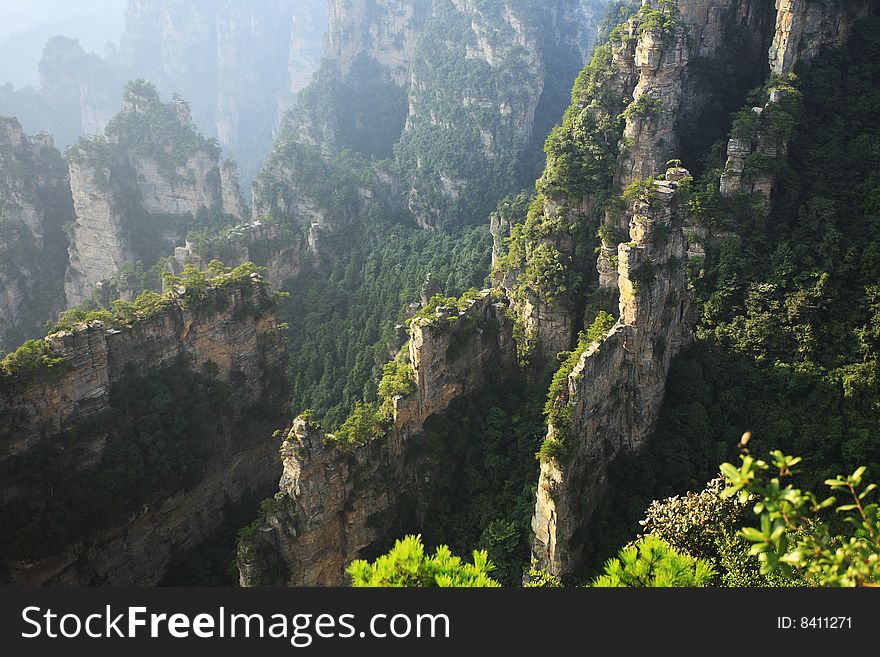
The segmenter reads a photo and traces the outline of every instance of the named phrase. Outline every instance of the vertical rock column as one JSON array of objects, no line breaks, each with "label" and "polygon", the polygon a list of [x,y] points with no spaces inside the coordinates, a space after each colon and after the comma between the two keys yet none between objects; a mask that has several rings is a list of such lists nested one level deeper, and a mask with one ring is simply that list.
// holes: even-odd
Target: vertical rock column
[{"label": "vertical rock column", "polygon": [[607,484],[607,466],[621,453],[642,448],[655,425],[662,400],[667,376],[672,359],[692,338],[695,308],[687,280],[686,267],[687,244],[682,228],[686,215],[685,181],[688,171],[674,167],[627,210],[631,241],[618,246],[620,301],[620,320],[603,339],[586,350],[569,376],[564,398],[557,401],[571,418],[569,427],[548,425],[548,438],[562,442],[564,455],[542,462],[532,526],[535,534],[532,555],[538,566],[559,577],[571,576],[581,563],[583,539],[579,534],[587,525]]}]

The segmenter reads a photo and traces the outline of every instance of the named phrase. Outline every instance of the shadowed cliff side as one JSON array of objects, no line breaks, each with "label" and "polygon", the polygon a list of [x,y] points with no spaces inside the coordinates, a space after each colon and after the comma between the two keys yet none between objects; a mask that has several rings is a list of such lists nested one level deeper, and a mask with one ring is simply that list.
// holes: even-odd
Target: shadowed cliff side
[{"label": "shadowed cliff side", "polygon": [[213,277],[203,286],[192,279],[161,296],[145,297],[129,316],[75,323],[41,341],[30,342],[4,360],[0,381],[0,471],[2,475],[2,580],[15,585],[91,585],[146,586],[158,584],[174,555],[198,543],[222,522],[225,508],[244,497],[267,493],[279,471],[270,430],[284,420],[284,354],[279,336],[273,298],[260,278],[246,268]]}]

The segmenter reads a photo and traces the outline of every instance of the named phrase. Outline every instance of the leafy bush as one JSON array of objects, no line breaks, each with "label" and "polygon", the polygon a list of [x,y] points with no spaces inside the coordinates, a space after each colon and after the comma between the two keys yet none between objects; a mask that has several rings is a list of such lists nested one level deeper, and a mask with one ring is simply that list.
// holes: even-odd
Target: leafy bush
[{"label": "leafy bush", "polygon": [[383,375],[378,387],[378,395],[382,402],[383,407],[390,406],[395,396],[406,396],[415,391],[416,387],[413,369],[409,361],[408,342],[400,351],[395,359],[385,364],[383,368]]},{"label": "leafy bush", "polygon": [[[844,494],[844,504],[838,504],[835,496],[820,500],[814,493],[798,488],[787,482],[803,459],[786,455],[777,449],[771,453],[771,463],[743,454],[739,468],[727,462],[721,466],[729,485],[722,495],[726,497],[737,496],[741,504],[753,503],[752,509],[759,519],[759,527],[743,527],[742,534],[752,544],[749,554],[758,556],[763,574],[778,573],[786,579],[797,575],[818,586],[863,586],[880,584],[880,506],[867,500],[877,488],[876,484],[862,484],[866,468],[862,466],[849,476],[842,475],[826,480],[828,487]],[[840,531],[841,524],[832,520],[823,512],[833,507],[851,529],[845,532]]]},{"label": "leafy bush", "polygon": [[698,587],[707,585],[714,575],[714,567],[706,561],[696,559],[677,551],[659,537],[649,535],[641,539],[631,546],[622,549],[616,558],[609,560],[605,566],[605,574],[599,577],[591,585],[595,587],[620,587],[635,588],[658,587]]},{"label": "leafy bush", "polygon": [[328,434],[328,438],[345,447],[360,445],[382,436],[387,428],[389,416],[375,404],[360,402],[356,402],[354,408],[349,416],[333,434]]},{"label": "leafy bush", "polygon": [[724,495],[725,483],[722,478],[715,478],[706,484],[703,490],[652,502],[645,513],[645,518],[641,523],[644,533],[660,538],[679,551],[712,564],[716,574],[713,584],[729,587],[758,586],[784,586],[798,583],[772,574],[760,574],[757,557],[748,554],[748,543],[740,532],[744,519],[745,506],[734,497]]},{"label": "leafy bush", "polygon": [[0,362],[0,373],[7,376],[20,377],[28,376],[36,372],[50,370],[62,364],[64,360],[51,352],[47,343],[43,340],[28,340],[15,351],[8,354]]},{"label": "leafy bush", "polygon": [[426,555],[420,536],[410,535],[397,541],[390,552],[377,558],[373,563],[361,560],[353,562],[345,571],[352,577],[352,586],[357,587],[500,587],[499,583],[489,576],[494,568],[485,551],[473,551],[473,563],[463,562],[461,558],[453,555],[446,545],[439,546],[432,555]]},{"label": "leafy bush", "polygon": [[119,328],[147,319],[166,310],[177,302],[184,305],[205,300],[209,296],[210,291],[229,286],[261,284],[265,284],[262,280],[252,277],[261,269],[249,262],[234,268],[226,267],[216,260],[210,263],[207,271],[202,271],[189,264],[180,276],[175,276],[165,271],[163,275],[165,290],[162,294],[152,291],[143,291],[133,303],[121,299],[115,300],[109,309],[104,308],[93,310],[85,306],[74,307],[61,313],[57,321],[49,327],[49,333],[75,330],[79,325],[93,321],[102,321],[106,328]]}]

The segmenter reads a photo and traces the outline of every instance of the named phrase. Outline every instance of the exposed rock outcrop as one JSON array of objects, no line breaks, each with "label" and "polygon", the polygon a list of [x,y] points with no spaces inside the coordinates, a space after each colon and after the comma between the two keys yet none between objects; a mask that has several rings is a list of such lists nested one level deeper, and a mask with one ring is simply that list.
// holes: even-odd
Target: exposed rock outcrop
[{"label": "exposed rock outcrop", "polygon": [[[434,228],[462,215],[469,217],[485,216],[492,207],[481,200],[487,186],[503,193],[517,189],[537,174],[537,169],[519,161],[524,155],[537,150],[533,135],[540,141],[562,112],[560,81],[567,89],[591,50],[598,17],[593,3],[553,0],[538,13],[512,2],[482,3],[466,0],[435,3],[434,11],[425,23],[424,46],[415,52],[405,127],[401,136],[402,163],[410,184],[408,206],[423,227]],[[462,153],[458,159],[414,150],[413,144],[447,142]],[[454,73],[462,66],[474,71],[471,78]],[[517,166],[525,173],[521,181],[510,176]],[[450,33],[456,33],[455,41],[448,39]],[[493,173],[504,170],[503,177]]]},{"label": "exposed rock outcrop", "polygon": [[409,325],[408,363],[412,367],[416,389],[410,395],[394,397],[390,426],[383,434],[356,445],[342,445],[301,416],[286,433],[281,450],[284,469],[274,504],[239,544],[238,559],[242,586],[274,585],[307,586],[345,584],[344,569],[366,549],[384,539],[397,504],[405,497],[416,468],[410,449],[429,416],[444,412],[452,400],[478,391],[516,369],[511,323],[503,306],[495,303],[488,289],[462,307],[439,307],[434,317],[414,318]]},{"label": "exposed rock outcrop", "polygon": [[[173,556],[197,544],[222,523],[226,505],[240,501],[243,496],[265,494],[277,474],[276,444],[269,437],[273,422],[283,421],[283,391],[278,384],[284,364],[284,352],[278,331],[274,303],[263,282],[251,280],[212,288],[201,302],[176,296],[170,306],[129,326],[111,329],[97,321],[49,336],[45,341],[51,357],[64,359],[56,368],[17,376],[0,375],[0,429],[3,515],[8,529],[22,540],[45,531],[46,540],[37,544],[35,556],[15,542],[3,542],[3,578],[14,585],[78,585],[155,586]],[[66,530],[50,525],[54,508],[64,500],[54,500],[53,491],[66,496],[70,478],[78,476],[99,481],[133,475],[113,469],[119,467],[108,454],[109,444],[129,440],[131,416],[115,399],[134,371],[139,377],[162,376],[167,367],[181,368],[182,356],[194,371],[209,372],[212,380],[235,387],[227,406],[214,412],[229,421],[212,438],[210,451],[201,454],[196,479],[173,490],[158,490],[159,500],[97,525],[69,523]],[[154,457],[170,447],[162,445],[157,434]],[[50,535],[61,542],[52,550],[45,547]],[[119,495],[136,499],[139,492],[122,490]],[[89,518],[89,512],[76,508],[77,515]],[[67,462],[63,471],[54,469]]]},{"label": "exposed rock outcrop", "polygon": [[808,61],[824,48],[843,44],[847,39],[856,21],[876,10],[875,3],[870,0],[827,1],[823,0],[776,0],[777,16],[775,32],[769,55],[771,73],[784,74],[793,71],[797,64]]},{"label": "exposed rock outcrop", "polygon": [[229,224],[241,219],[244,211],[234,165],[221,163],[219,149],[196,132],[191,122],[188,105],[177,97],[169,104],[162,104],[154,88],[146,83],[131,83],[127,89],[123,101],[123,110],[109,126],[106,137],[81,141],[69,150],[70,184],[76,216],[69,249],[70,263],[65,284],[68,305],[77,305],[90,298],[98,283],[114,276],[123,264],[138,261],[149,267],[174,247],[196,223],[200,213],[227,214]]},{"label": "exposed rock outcrop", "polygon": [[587,525],[605,484],[608,464],[622,452],[643,448],[657,420],[671,361],[692,338],[692,327],[697,317],[686,274],[687,243],[682,229],[685,221],[686,201],[679,193],[679,180],[688,173],[682,169],[669,169],[665,180],[653,182],[654,189],[635,201],[629,210],[631,242],[619,245],[619,321],[603,339],[585,350],[568,378],[566,392],[553,403],[568,407],[565,426],[548,425],[548,440],[559,441],[563,446],[562,456],[543,459],[532,526],[534,532],[533,557],[540,567],[561,578],[570,575],[579,563],[581,543],[575,539],[577,532]]},{"label": "exposed rock outcrop", "polygon": [[773,39],[769,52],[769,71],[771,75],[766,103],[750,109],[755,115],[750,125],[731,136],[727,148],[727,160],[720,184],[721,193],[730,196],[737,192],[756,193],[769,200],[776,178],[775,160],[786,155],[788,148],[788,136],[779,128],[777,118],[792,111],[794,90],[786,84],[798,65],[807,63],[823,49],[844,44],[858,19],[877,11],[876,3],[865,0],[846,2],[799,0],[776,0],[777,13]]},{"label": "exposed rock outcrop", "polygon": [[64,306],[63,280],[66,263],[67,241],[63,226],[74,219],[66,166],[50,135],[25,136],[17,119],[0,117],[0,234],[0,352],[12,350],[25,340],[42,334],[45,322],[55,316]]},{"label": "exposed rock outcrop", "polygon": [[325,55],[342,76],[347,75],[356,59],[363,58],[373,61],[378,65],[383,80],[402,86],[409,83],[413,53],[424,23],[431,10],[432,0],[355,0],[351,1],[331,0],[328,4],[328,26]]}]

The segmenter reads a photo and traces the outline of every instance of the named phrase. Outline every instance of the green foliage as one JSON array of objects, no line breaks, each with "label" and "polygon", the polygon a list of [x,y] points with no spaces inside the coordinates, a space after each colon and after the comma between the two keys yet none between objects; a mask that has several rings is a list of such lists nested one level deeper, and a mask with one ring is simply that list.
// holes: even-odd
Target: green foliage
[{"label": "green foliage", "polygon": [[[413,199],[417,209],[441,225],[484,220],[500,197],[532,183],[538,174],[540,142],[564,109],[567,95],[580,63],[566,50],[546,39],[552,28],[548,16],[526,2],[506,6],[525,35],[516,35],[496,3],[482,3],[478,20],[491,22],[490,47],[524,38],[536,44],[543,43],[540,52],[548,74],[543,77],[543,91],[531,137],[499,113],[502,107],[523,107],[534,101],[535,81],[532,60],[534,50],[517,46],[500,48],[504,60],[494,64],[467,55],[468,48],[482,48],[471,25],[472,15],[449,0],[437,0],[432,6],[415,48],[412,73],[421,82],[410,93],[409,103],[417,118],[403,134],[395,148],[395,163],[401,175],[417,192]],[[431,116],[443,116],[443,121],[427,120]]]},{"label": "green foliage", "polygon": [[[498,269],[506,271],[524,270],[515,287],[515,294],[520,301],[528,294],[534,294],[547,303],[566,303],[588,293],[589,282],[594,278],[595,259],[593,251],[604,204],[609,200],[623,132],[627,100],[613,90],[617,87],[609,83],[616,74],[611,43],[596,48],[590,62],[577,77],[573,88],[571,104],[564,114],[562,122],[552,130],[545,142],[546,166],[536,185],[537,194],[533,199],[524,222],[513,227],[506,243],[508,252],[497,264]],[[634,103],[633,113],[658,109],[645,98],[642,104]],[[586,212],[579,208],[586,198],[590,201]],[[552,210],[545,213],[545,201],[552,201]],[[623,38],[622,33],[612,33],[611,40]],[[573,251],[560,245],[575,244]]]},{"label": "green foliage", "polygon": [[760,125],[759,114],[750,107],[745,107],[736,113],[733,120],[731,130],[731,134],[733,138],[751,142],[756,136]]},{"label": "green foliage", "polygon": [[128,82],[123,95],[123,104],[131,108],[116,115],[107,125],[106,134],[111,141],[130,153],[134,153],[150,159],[158,165],[163,174],[174,180],[178,176],[176,168],[182,160],[199,152],[205,153],[211,158],[219,161],[221,153],[216,141],[202,136],[195,129],[192,122],[182,121],[175,106],[189,110],[188,104],[178,97],[168,104],[162,102],[154,85],[141,79]]},{"label": "green foliage", "polygon": [[524,271],[519,280],[521,284],[527,287],[538,294],[548,303],[552,303],[557,297],[565,294],[568,290],[568,271],[561,252],[549,242],[541,242],[531,251]]},{"label": "green foliage", "polygon": [[362,402],[356,402],[350,415],[333,434],[328,434],[327,438],[345,447],[350,447],[360,445],[382,436],[388,427],[388,414],[375,404]]},{"label": "green foliage", "polygon": [[305,269],[289,288],[294,292],[290,298],[279,302],[279,319],[290,326],[285,333],[289,356],[289,376],[292,383],[292,407],[295,414],[303,408],[313,408],[322,424],[332,430],[345,420],[357,400],[377,401],[377,387],[389,355],[397,352],[403,340],[394,330],[395,323],[401,324],[412,312],[407,306],[419,299],[421,286],[429,272],[445,292],[459,294],[474,286],[482,287],[488,270],[491,238],[484,227],[457,233],[434,233],[409,226],[390,222],[377,212],[368,227],[355,227],[340,234],[324,238],[326,250],[336,255],[328,265]]},{"label": "green foliage", "polygon": [[679,9],[676,0],[657,0],[653,4],[644,4],[634,18],[639,34],[650,33],[658,36],[665,42],[669,42],[676,30],[682,26]]},{"label": "green foliage", "polygon": [[533,563],[529,570],[527,580],[523,587],[528,588],[560,588],[562,585],[558,578],[544,570],[539,568]]},{"label": "green foliage", "polygon": [[43,340],[28,340],[13,352],[6,355],[0,362],[0,375],[15,377],[26,377],[41,371],[51,370],[64,363],[64,359],[52,353],[47,343]]},{"label": "green foliage", "polygon": [[648,178],[643,180],[637,180],[627,186],[622,195],[623,201],[629,206],[638,201],[644,201],[650,204],[657,198],[657,189],[653,179]]},{"label": "green foliage", "polygon": [[571,374],[585,352],[594,344],[600,342],[614,325],[617,320],[609,313],[601,309],[590,327],[579,335],[577,348],[566,356],[564,360],[553,376],[550,386],[545,407],[548,423],[554,427],[554,437],[548,437],[542,444],[537,456],[542,462],[553,460],[559,463],[563,462],[566,454],[565,444],[570,428],[572,410],[568,402],[568,381]]},{"label": "green foliage", "polygon": [[[810,464],[802,473],[802,488],[815,491],[828,479],[864,464],[873,472],[880,472],[880,375],[876,291],[880,269],[880,224],[877,220],[880,177],[876,136],[880,130],[880,59],[864,56],[880,49],[880,23],[873,19],[859,23],[847,47],[819,55],[799,71],[798,126],[792,137],[778,192],[768,207],[742,195],[727,199],[717,196],[717,178],[698,182],[690,207],[701,224],[713,230],[735,231],[737,237],[708,241],[706,258],[694,283],[701,312],[694,346],[684,351],[673,365],[650,456],[614,485],[618,489],[651,491],[648,481],[665,495],[696,488],[714,475],[714,463],[735,458],[729,451],[747,426],[752,427],[759,445],[768,435],[782,452],[808,455]],[[618,505],[607,523],[626,514]]]},{"label": "green foliage", "polygon": [[149,318],[168,309],[175,304],[187,305],[204,301],[209,298],[212,291],[230,286],[265,284],[261,279],[253,277],[260,269],[249,262],[234,268],[224,266],[217,260],[210,262],[208,270],[202,271],[189,264],[180,276],[175,276],[167,272],[163,273],[165,292],[159,293],[147,290],[141,293],[133,303],[120,299],[114,301],[109,309],[105,308],[92,310],[84,306],[71,308],[61,313],[57,322],[51,325],[49,333],[75,330],[78,326],[94,321],[102,321],[107,329],[124,327]]},{"label": "green foliage", "polygon": [[[201,479],[206,453],[222,453],[232,438],[239,444],[249,436],[267,435],[268,427],[282,420],[272,408],[257,407],[255,418],[240,418],[236,414],[232,389],[216,379],[216,366],[198,370],[183,356],[164,367],[141,372],[131,363],[111,386],[108,411],[46,438],[28,452],[6,458],[0,468],[2,479],[26,494],[0,504],[0,520],[5,536],[0,554],[0,580],[5,580],[5,568],[14,561],[36,561],[79,543],[103,528],[112,527],[147,505],[159,505],[171,495],[188,490]],[[98,444],[103,446],[96,463],[91,451]]]},{"label": "green foliage", "polygon": [[154,214],[147,211],[139,181],[144,172],[142,160],[153,164],[161,177],[170,185],[194,185],[196,173],[190,162],[199,156],[219,166],[221,153],[218,143],[199,134],[188,116],[189,108],[186,102],[175,95],[171,103],[162,103],[155,86],[143,80],[128,82],[123,95],[124,109],[110,120],[103,136],[82,137],[65,152],[66,157],[72,165],[82,165],[102,192],[108,195],[112,211],[120,217],[120,230],[133,261],[153,274],[150,283],[155,282],[156,265],[168,252],[170,243],[181,243],[188,232],[206,229],[215,230],[235,223],[235,218],[222,212],[222,190],[219,174],[210,175],[205,179],[206,187],[203,191],[211,197],[210,208],[204,207],[193,213]]},{"label": "green foliage", "polygon": [[383,373],[378,388],[378,395],[382,402],[383,408],[388,408],[393,402],[395,396],[407,396],[416,390],[416,385],[414,371],[409,361],[408,342],[400,351],[394,360],[390,361],[383,366]]},{"label": "green foliage", "polygon": [[[752,544],[749,554],[758,556],[763,574],[778,572],[785,579],[797,574],[811,583],[822,586],[863,586],[880,584],[880,522],[877,503],[868,499],[876,489],[876,484],[862,484],[866,468],[862,465],[851,476],[842,475],[826,480],[825,485],[843,494],[845,504],[838,504],[835,496],[820,500],[813,492],[797,488],[789,482],[803,459],[786,455],[776,449],[770,453],[770,463],[747,454],[742,455],[740,468],[726,462],[721,467],[730,486],[722,494],[727,497],[737,496],[741,504],[750,503],[759,520],[759,527],[743,527],[742,534]],[[851,529],[839,531],[840,523],[833,521],[823,512],[833,507]]]},{"label": "green foliage", "polygon": [[699,587],[708,584],[714,575],[714,568],[710,563],[693,558],[676,550],[658,537],[649,535],[641,539],[631,546],[622,549],[617,557],[608,561],[605,566],[605,574],[599,577],[591,585],[595,587],[619,587],[636,588],[659,587]]},{"label": "green foliage", "polygon": [[448,544],[455,553],[466,554],[475,547],[486,550],[496,567],[493,577],[506,586],[519,586],[529,561],[531,516],[534,509],[534,489],[538,476],[538,465],[533,456],[546,430],[541,414],[541,398],[535,394],[527,396],[520,381],[507,377],[504,386],[452,402],[446,413],[429,418],[421,436],[412,438],[408,446],[417,470],[412,481],[417,482],[389,522],[392,537],[420,531],[428,546]]},{"label": "green foliage", "polygon": [[628,120],[654,117],[659,113],[662,107],[662,101],[654,97],[647,93],[644,93],[627,106],[623,113],[623,117]]},{"label": "green foliage", "polygon": [[722,478],[714,478],[700,491],[652,502],[645,513],[645,519],[640,523],[645,534],[658,537],[680,552],[708,562],[712,565],[716,574],[711,584],[729,587],[779,586],[798,585],[799,581],[783,578],[773,574],[761,574],[757,557],[748,553],[748,543],[740,532],[744,519],[745,506],[734,497],[724,495],[725,484]]},{"label": "green foliage", "polygon": [[490,577],[494,567],[485,551],[473,551],[473,563],[463,562],[461,558],[453,555],[446,545],[439,546],[432,555],[426,555],[420,536],[409,536],[397,541],[389,553],[381,556],[372,563],[362,560],[355,561],[345,570],[352,578],[353,587],[497,587],[501,585]]}]

